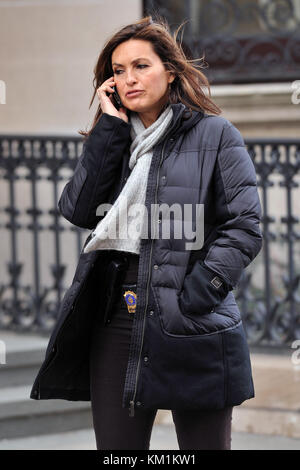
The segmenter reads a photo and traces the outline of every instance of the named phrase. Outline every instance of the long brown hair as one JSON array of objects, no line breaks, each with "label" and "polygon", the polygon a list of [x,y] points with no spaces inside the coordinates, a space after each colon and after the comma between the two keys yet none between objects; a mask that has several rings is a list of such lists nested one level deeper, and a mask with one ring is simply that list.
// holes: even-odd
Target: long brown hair
[{"label": "long brown hair", "polygon": [[[153,21],[152,16],[147,16],[136,22],[124,27],[116,33],[107,41],[98,58],[94,71],[94,78],[93,80],[94,92],[90,103],[89,110],[93,102],[99,86],[113,74],[111,63],[111,57],[114,50],[118,45],[130,39],[138,39],[150,41],[155,52],[160,58],[164,65],[166,70],[173,72],[175,74],[175,78],[171,84],[169,95],[169,104],[182,102],[190,110],[203,111],[207,111],[217,115],[223,111],[211,100],[210,86],[207,78],[197,67],[201,68],[203,66],[193,64],[193,62],[204,59],[188,59],[183,49],[182,44],[177,41],[177,35],[184,22],[180,25],[172,36],[169,26],[166,20],[158,15],[155,15],[155,21]],[[83,135],[87,138],[98,121],[102,113],[100,102],[90,131],[79,131],[79,134]],[[206,95],[203,90],[205,86],[209,94]]]}]

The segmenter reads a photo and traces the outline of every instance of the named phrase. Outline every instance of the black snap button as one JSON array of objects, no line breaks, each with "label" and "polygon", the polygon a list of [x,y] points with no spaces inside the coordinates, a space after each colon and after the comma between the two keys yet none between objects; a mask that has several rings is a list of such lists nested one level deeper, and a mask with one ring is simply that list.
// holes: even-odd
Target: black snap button
[{"label": "black snap button", "polygon": [[148,357],[146,355],[144,358],[145,363],[146,362],[148,362]]},{"label": "black snap button", "polygon": [[143,404],[139,401],[137,401],[136,404],[137,406],[141,406]]},{"label": "black snap button", "polygon": [[174,138],[170,138],[170,141],[173,142],[174,140]]},{"label": "black snap button", "polygon": [[154,311],[152,310],[150,310],[149,314],[152,316],[154,313]]},{"label": "black snap button", "polygon": [[34,395],[37,395],[38,393],[38,391],[36,389],[34,392]]},{"label": "black snap button", "polygon": [[154,269],[158,269],[158,265],[155,264],[154,267]]},{"label": "black snap button", "polygon": [[52,352],[55,352],[55,347],[52,347]]}]

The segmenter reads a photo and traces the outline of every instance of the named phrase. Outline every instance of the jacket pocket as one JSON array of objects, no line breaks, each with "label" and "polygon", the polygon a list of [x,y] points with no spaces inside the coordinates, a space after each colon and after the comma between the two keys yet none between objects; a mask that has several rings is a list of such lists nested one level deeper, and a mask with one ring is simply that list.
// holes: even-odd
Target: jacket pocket
[{"label": "jacket pocket", "polygon": [[105,307],[103,315],[103,320],[105,326],[110,320],[114,307],[116,303],[120,297],[122,284],[126,274],[126,270],[128,266],[127,258],[122,259],[112,259],[109,263],[107,267],[106,277],[107,281],[105,300]]},{"label": "jacket pocket", "polygon": [[155,298],[161,326],[163,333],[174,336],[186,337],[197,336],[204,336],[219,333],[235,326],[240,323],[241,318],[237,307],[235,301],[232,302],[231,294],[227,305],[219,306],[212,311],[201,311],[193,313],[185,313],[180,307],[178,300],[178,292],[176,289],[163,287],[153,287],[154,298]]}]

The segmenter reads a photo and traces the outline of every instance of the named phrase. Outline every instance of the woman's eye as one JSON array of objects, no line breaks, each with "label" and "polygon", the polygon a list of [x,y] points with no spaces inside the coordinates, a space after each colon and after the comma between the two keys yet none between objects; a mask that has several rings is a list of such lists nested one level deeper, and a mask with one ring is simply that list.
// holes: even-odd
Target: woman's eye
[{"label": "woman's eye", "polygon": [[[140,68],[144,68],[149,66],[146,64],[138,64],[137,67]],[[123,70],[117,69],[114,71],[114,74],[119,75],[122,71]]]}]

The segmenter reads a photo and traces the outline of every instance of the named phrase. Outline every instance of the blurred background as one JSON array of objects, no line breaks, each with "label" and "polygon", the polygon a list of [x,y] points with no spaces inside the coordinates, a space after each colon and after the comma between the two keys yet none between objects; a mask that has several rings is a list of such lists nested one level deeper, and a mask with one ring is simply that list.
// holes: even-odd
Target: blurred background
[{"label": "blurred background", "polygon": [[[58,212],[57,203],[64,186],[72,174],[82,148],[82,139],[77,130],[90,128],[96,110],[97,100],[89,107],[93,91],[93,70],[100,52],[107,39],[120,28],[148,14],[158,13],[167,19],[173,31],[186,19],[182,40],[187,54],[194,58],[204,57],[206,63],[203,71],[210,81],[212,97],[223,113],[241,132],[256,169],[263,214],[262,226],[264,242],[262,251],[246,270],[235,293],[250,347],[256,397],[234,408],[232,449],[300,449],[300,232],[299,228],[300,194],[300,0],[166,0],[152,1],[130,0],[29,0],[0,0],[0,297],[0,449],[96,449],[89,402],[69,402],[62,400],[30,400],[29,395],[34,378],[43,360],[50,333],[56,319],[60,301],[71,282],[81,249],[88,232],[71,225]],[[151,449],[178,449],[171,413],[167,410],[158,410],[151,440]]]}]

